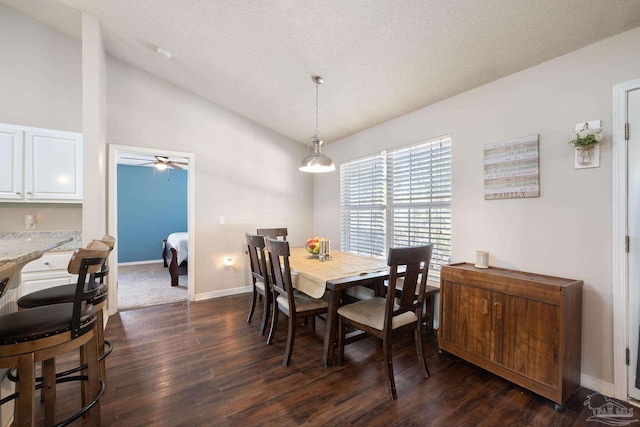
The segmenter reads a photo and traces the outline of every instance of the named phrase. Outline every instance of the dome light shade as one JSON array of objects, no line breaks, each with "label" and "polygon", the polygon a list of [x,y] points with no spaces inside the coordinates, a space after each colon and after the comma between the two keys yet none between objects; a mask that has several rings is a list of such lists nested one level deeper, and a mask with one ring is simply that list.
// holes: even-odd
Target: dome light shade
[{"label": "dome light shade", "polygon": [[301,163],[299,170],[304,172],[317,173],[331,172],[335,170],[335,165],[333,161],[321,151],[321,147],[324,143],[323,139],[316,134],[310,138],[310,142],[313,146],[313,152],[304,158]]},{"label": "dome light shade", "polygon": [[[335,164],[326,154],[322,153],[322,146],[326,142],[318,135],[318,86],[323,83],[323,79],[320,76],[314,75],[311,80],[316,84],[316,131],[313,136],[309,138],[308,145],[309,153],[302,161],[299,170],[303,172],[316,173],[321,173],[330,172],[335,170]],[[313,146],[313,152],[311,152],[311,146]]]}]

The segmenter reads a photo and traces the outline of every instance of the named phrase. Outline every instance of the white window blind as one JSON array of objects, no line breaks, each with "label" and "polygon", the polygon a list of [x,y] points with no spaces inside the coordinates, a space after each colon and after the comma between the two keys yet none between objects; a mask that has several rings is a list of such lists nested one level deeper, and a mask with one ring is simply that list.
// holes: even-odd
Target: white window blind
[{"label": "white window blind", "polygon": [[385,230],[385,181],[386,177],[383,153],[357,160],[341,165],[341,246],[343,250],[355,253],[384,257],[386,253]]},{"label": "white window blind", "polygon": [[389,247],[421,245],[430,242],[434,244],[431,272],[438,276],[441,265],[451,263],[451,137],[443,137],[341,164],[341,201],[342,213],[341,246],[346,251],[385,257]]},{"label": "white window blind", "polygon": [[446,137],[417,144],[409,147],[394,150],[387,152],[387,208],[388,212],[387,247],[422,245],[430,242],[434,244],[431,266],[431,272],[439,273],[441,265],[449,263],[451,258],[451,139]]}]

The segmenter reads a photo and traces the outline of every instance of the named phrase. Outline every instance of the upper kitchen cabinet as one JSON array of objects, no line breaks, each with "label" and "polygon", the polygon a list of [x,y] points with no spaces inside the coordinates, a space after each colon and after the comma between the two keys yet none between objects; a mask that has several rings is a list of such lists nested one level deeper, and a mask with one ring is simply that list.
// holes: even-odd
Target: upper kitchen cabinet
[{"label": "upper kitchen cabinet", "polygon": [[58,202],[80,203],[82,199],[82,179],[83,141],[82,134],[70,132],[0,124],[0,200],[19,202]]}]

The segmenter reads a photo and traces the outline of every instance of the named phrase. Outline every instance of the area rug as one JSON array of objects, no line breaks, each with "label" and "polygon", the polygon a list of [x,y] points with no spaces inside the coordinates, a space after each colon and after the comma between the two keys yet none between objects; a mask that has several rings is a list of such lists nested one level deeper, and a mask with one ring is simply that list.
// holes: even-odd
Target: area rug
[{"label": "area rug", "polygon": [[178,286],[172,287],[168,268],[164,268],[162,262],[160,263],[118,266],[118,310],[127,310],[161,304],[181,301],[185,301],[188,295],[187,286],[188,276],[179,276],[179,281]]}]

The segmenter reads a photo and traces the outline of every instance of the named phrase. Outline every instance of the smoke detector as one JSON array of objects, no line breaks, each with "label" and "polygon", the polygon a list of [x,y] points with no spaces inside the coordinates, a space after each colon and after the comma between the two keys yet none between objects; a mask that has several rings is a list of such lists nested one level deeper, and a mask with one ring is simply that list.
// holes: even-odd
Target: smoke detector
[{"label": "smoke detector", "polygon": [[159,47],[157,47],[156,51],[159,56],[166,60],[170,60],[172,58],[172,54],[169,51]]}]

